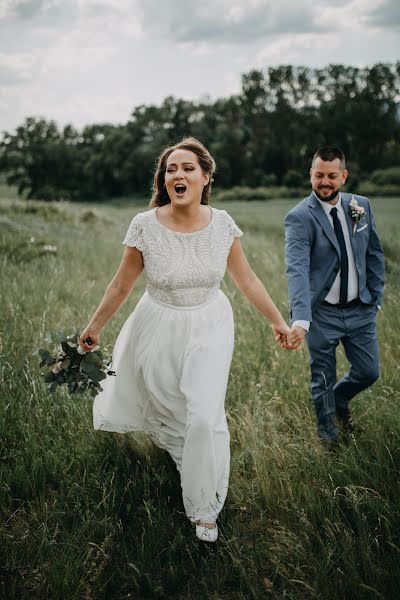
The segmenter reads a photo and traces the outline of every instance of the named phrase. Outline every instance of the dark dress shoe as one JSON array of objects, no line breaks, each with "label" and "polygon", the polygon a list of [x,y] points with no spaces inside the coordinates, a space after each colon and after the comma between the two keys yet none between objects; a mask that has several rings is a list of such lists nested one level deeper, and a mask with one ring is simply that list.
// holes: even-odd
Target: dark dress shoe
[{"label": "dark dress shoe", "polygon": [[323,448],[328,452],[332,454],[335,454],[339,452],[340,448],[340,444],[338,440],[331,440],[320,438],[320,441]]},{"label": "dark dress shoe", "polygon": [[337,411],[336,414],[337,420],[340,427],[344,433],[349,434],[354,433],[356,429],[353,419],[352,415],[349,409],[345,411]]}]

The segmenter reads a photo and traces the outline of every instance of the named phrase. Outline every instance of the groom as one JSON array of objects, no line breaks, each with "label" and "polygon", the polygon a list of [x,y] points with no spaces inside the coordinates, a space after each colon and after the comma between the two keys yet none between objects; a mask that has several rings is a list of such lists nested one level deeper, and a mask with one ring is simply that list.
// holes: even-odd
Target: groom
[{"label": "groom", "polygon": [[[381,307],[384,285],[384,255],[369,202],[365,197],[340,192],[348,176],[343,152],[339,148],[327,146],[319,149],[314,155],[310,172],[312,193],[289,212],[285,219],[286,259],[292,331],[290,343],[297,348],[306,336],[310,354],[311,376],[311,391],[316,413],[318,433],[321,441],[333,446],[337,440],[337,423],[346,433],[354,429],[348,401],[375,382],[379,375],[379,359],[376,328],[376,313]],[[337,383],[336,378],[336,346],[341,341],[351,368]]]}]

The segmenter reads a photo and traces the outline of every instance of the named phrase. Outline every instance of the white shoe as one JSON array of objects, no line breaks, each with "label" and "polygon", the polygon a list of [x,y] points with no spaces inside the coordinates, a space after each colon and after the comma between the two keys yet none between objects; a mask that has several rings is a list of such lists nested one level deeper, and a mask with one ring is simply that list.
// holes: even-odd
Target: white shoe
[{"label": "white shoe", "polygon": [[216,523],[215,522],[215,527],[211,528],[205,526],[200,524],[196,524],[196,535],[199,540],[209,542],[214,542],[217,540],[218,536],[218,528]]}]

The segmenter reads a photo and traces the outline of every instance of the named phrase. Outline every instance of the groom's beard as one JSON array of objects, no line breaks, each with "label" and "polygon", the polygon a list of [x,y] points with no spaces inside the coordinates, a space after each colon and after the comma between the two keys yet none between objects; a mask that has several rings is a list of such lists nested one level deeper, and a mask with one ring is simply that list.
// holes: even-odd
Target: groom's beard
[{"label": "groom's beard", "polygon": [[317,189],[313,188],[313,190],[318,199],[324,202],[329,202],[337,198],[340,191],[340,186],[339,188],[333,191],[332,192],[332,193],[327,196],[323,196],[323,198],[319,193]]}]

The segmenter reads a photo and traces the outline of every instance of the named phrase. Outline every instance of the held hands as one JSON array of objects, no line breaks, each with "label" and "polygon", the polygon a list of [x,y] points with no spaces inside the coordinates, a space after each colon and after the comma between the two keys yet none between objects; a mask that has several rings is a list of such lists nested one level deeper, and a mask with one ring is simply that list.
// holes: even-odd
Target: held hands
[{"label": "held hands", "polygon": [[276,341],[280,347],[289,350],[299,350],[307,332],[303,328],[296,326],[291,329],[288,326],[284,321],[283,323],[279,324],[272,323],[271,325]]},{"label": "held hands", "polygon": [[288,340],[290,335],[291,331],[287,324],[283,320],[283,322],[277,324],[272,322],[271,327],[276,341],[281,348],[287,349],[291,349],[291,347]]},{"label": "held hands", "polygon": [[293,349],[300,349],[302,343],[307,333],[307,331],[301,327],[299,326],[292,326],[289,336],[289,342],[291,345]]}]

